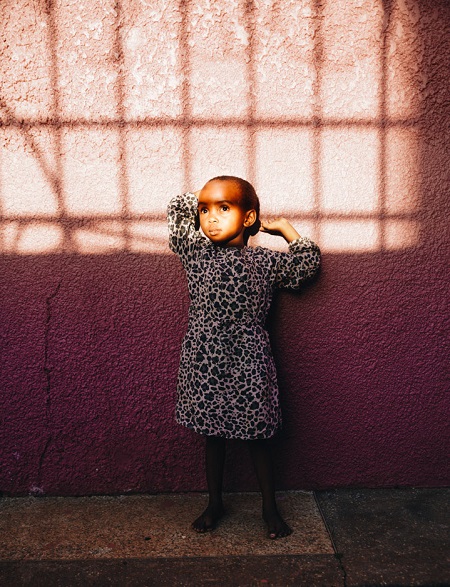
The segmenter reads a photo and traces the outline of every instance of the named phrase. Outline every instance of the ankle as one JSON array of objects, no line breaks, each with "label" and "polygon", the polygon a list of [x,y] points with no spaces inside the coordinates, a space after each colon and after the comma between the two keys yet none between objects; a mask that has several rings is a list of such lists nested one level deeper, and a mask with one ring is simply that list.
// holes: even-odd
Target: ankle
[{"label": "ankle", "polygon": [[219,510],[223,508],[223,503],[221,495],[220,497],[209,498],[208,507],[214,510]]},{"label": "ankle", "polygon": [[271,500],[268,502],[263,502],[262,511],[263,511],[263,515],[271,515],[278,514],[278,508],[275,500]]}]

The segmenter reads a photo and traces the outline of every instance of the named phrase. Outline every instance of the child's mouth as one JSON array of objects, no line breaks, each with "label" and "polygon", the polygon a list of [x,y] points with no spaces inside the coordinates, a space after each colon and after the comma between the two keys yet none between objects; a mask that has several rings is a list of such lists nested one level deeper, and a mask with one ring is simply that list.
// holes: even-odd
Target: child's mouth
[{"label": "child's mouth", "polygon": [[214,236],[215,236],[220,233],[220,229],[210,229],[209,231],[209,235]]}]

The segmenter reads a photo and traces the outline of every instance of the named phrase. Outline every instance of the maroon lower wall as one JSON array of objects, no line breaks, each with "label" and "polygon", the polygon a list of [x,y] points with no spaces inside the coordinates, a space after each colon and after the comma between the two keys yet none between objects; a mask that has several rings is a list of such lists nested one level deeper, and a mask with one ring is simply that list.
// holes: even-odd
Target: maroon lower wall
[{"label": "maroon lower wall", "polygon": [[[1,260],[3,341],[7,341],[2,372],[1,489],[8,494],[69,494],[204,490],[201,439],[173,422],[176,376],[179,345],[186,321],[187,295],[181,269],[176,257],[120,255],[105,257],[10,258]],[[443,258],[432,239],[420,249],[401,253],[363,256],[325,255],[320,277],[301,292],[279,294],[271,318],[271,332],[279,371],[285,426],[275,445],[280,487],[308,489],[348,485],[448,485],[448,393],[445,370],[447,357],[445,318],[448,281]],[[235,490],[255,487],[244,447],[232,442],[227,471],[227,489]]]}]

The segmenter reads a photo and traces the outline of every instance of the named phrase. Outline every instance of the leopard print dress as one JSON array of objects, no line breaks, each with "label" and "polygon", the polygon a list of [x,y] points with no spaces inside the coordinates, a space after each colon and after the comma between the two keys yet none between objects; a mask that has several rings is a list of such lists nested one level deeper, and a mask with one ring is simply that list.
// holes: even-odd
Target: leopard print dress
[{"label": "leopard print dress", "polygon": [[313,275],[319,267],[320,251],[316,244],[304,237],[291,242],[287,253],[272,251],[262,247],[222,247],[214,244],[196,229],[198,199],[191,192],[172,198],[168,206],[169,246],[180,258],[187,275],[190,302],[188,328],[182,344],[177,390],[176,421],[202,435],[248,440],[272,437],[281,425],[281,416],[275,367],[265,323],[274,288],[299,288],[302,282]]}]

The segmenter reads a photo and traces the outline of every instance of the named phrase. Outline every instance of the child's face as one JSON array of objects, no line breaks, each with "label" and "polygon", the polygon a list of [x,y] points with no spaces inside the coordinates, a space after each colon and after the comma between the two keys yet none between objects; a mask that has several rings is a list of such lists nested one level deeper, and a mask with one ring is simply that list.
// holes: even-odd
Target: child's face
[{"label": "child's face", "polygon": [[239,185],[229,181],[210,181],[204,187],[199,194],[198,209],[201,229],[212,242],[221,246],[244,246],[243,234],[246,228],[254,223],[256,219],[256,214],[254,210],[246,211],[242,209],[239,203],[241,194]]}]

